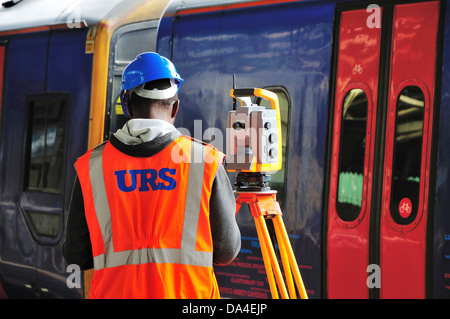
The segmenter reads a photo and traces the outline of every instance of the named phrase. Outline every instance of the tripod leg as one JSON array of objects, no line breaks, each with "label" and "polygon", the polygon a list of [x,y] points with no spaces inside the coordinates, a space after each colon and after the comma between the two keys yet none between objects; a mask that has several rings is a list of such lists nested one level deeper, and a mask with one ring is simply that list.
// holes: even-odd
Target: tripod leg
[{"label": "tripod leg", "polygon": [[[279,225],[280,224],[275,221],[274,222],[274,226],[277,239],[281,257],[285,275],[290,297],[292,299],[296,299],[297,297],[294,282],[292,276],[292,274],[288,256],[286,249],[285,242],[282,237],[282,233],[283,234],[281,229],[279,229]],[[274,218],[282,218],[279,215]]]},{"label": "tripod leg", "polygon": [[284,246],[286,247],[289,260],[290,264],[293,269],[293,273],[300,295],[302,299],[308,299],[305,287],[294,255],[292,248],[288,239],[288,236],[285,228],[284,223],[280,216],[275,216],[274,221],[277,225],[276,227],[280,229],[281,233],[281,237],[284,242]]},{"label": "tripod leg", "polygon": [[260,242],[265,244],[261,245],[262,250],[264,245],[264,250],[265,250],[269,257],[268,261],[263,254],[264,263],[269,262],[273,265],[276,280],[278,284],[279,290],[280,288],[280,293],[283,299],[287,299],[288,295],[281,272],[270,238],[263,216],[259,216],[254,218],[257,229],[259,228],[261,232],[262,237],[260,237]]},{"label": "tripod leg", "polygon": [[258,236],[260,240],[260,245],[266,271],[266,273],[268,281],[272,296],[273,299],[279,299],[278,291],[274,277],[273,271],[271,266],[269,254],[266,246],[266,242],[260,239],[264,237],[262,228],[261,230],[261,225],[255,220],[255,224]]}]

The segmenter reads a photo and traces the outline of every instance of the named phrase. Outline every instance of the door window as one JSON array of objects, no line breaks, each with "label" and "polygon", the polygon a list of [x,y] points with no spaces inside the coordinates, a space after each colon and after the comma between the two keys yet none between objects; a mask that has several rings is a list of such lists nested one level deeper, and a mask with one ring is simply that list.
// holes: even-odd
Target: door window
[{"label": "door window", "polygon": [[394,143],[394,155],[392,169],[392,188],[390,209],[393,220],[400,225],[405,225],[411,223],[417,215],[418,211],[420,192],[420,182],[422,159],[422,148],[425,105],[425,99],[422,90],[416,86],[406,86],[399,94],[396,107],[396,117]]},{"label": "door window", "polygon": [[[26,149],[24,188],[24,195],[21,199],[21,206],[26,214],[26,219],[37,241],[48,243],[54,243],[62,231],[62,220],[63,216],[61,210],[63,194],[64,171],[67,127],[67,118],[69,103],[69,95],[48,94],[29,97],[27,101],[28,118],[27,125],[28,129]],[[36,209],[36,203],[47,203],[45,209]]]},{"label": "door window", "polygon": [[49,95],[30,99],[28,104],[29,118],[28,151],[26,172],[28,172],[25,182],[25,188],[29,190],[37,190],[47,192],[61,193],[62,188],[64,156],[65,151],[66,119],[68,100],[66,96],[60,97]]},{"label": "door window", "polygon": [[338,182],[336,209],[338,215],[343,221],[350,222],[356,220],[361,211],[363,199],[363,187],[366,147],[366,130],[367,124],[368,102],[367,96],[362,89],[352,89],[346,95],[343,101],[342,107],[341,136],[339,157]]}]

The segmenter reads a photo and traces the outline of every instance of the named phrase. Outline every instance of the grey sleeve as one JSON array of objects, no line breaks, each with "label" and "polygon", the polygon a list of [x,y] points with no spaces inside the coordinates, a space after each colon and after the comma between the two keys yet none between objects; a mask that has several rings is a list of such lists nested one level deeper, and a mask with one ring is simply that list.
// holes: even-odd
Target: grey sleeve
[{"label": "grey sleeve", "polygon": [[210,202],[210,221],[213,243],[213,262],[217,265],[226,265],[233,261],[239,252],[241,247],[241,237],[239,229],[235,219],[236,205],[234,194],[227,174],[223,165],[220,164],[212,187],[212,192]]}]

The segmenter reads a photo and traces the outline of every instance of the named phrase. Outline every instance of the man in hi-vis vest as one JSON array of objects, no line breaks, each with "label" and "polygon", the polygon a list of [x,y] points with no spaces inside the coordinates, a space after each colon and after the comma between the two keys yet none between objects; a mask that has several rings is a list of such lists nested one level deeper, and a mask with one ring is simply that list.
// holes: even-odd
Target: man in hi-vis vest
[{"label": "man in hi-vis vest", "polygon": [[138,55],[124,70],[120,95],[123,111],[131,119],[107,141],[92,149],[78,159],[75,165],[77,175],[70,206],[63,254],[68,264],[78,264],[82,270],[95,268],[89,298],[219,298],[219,291],[212,264],[224,265],[229,263],[236,257],[241,245],[240,233],[235,220],[235,200],[229,180],[223,165],[224,154],[209,145],[182,135],[173,125],[179,107],[178,90],[183,81],[171,61],[155,53],[149,52]]}]

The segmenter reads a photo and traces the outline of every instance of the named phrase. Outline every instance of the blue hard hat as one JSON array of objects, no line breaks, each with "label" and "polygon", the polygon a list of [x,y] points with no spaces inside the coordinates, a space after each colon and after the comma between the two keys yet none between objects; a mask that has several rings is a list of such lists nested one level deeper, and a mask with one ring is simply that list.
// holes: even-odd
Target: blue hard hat
[{"label": "blue hard hat", "polygon": [[146,52],[138,55],[125,69],[122,76],[122,84],[120,94],[120,98],[123,111],[126,116],[130,117],[127,107],[127,97],[125,97],[126,91],[135,88],[140,85],[152,81],[162,79],[174,79],[178,87],[178,91],[183,80],[177,72],[175,67],[171,61],[155,52]]}]

